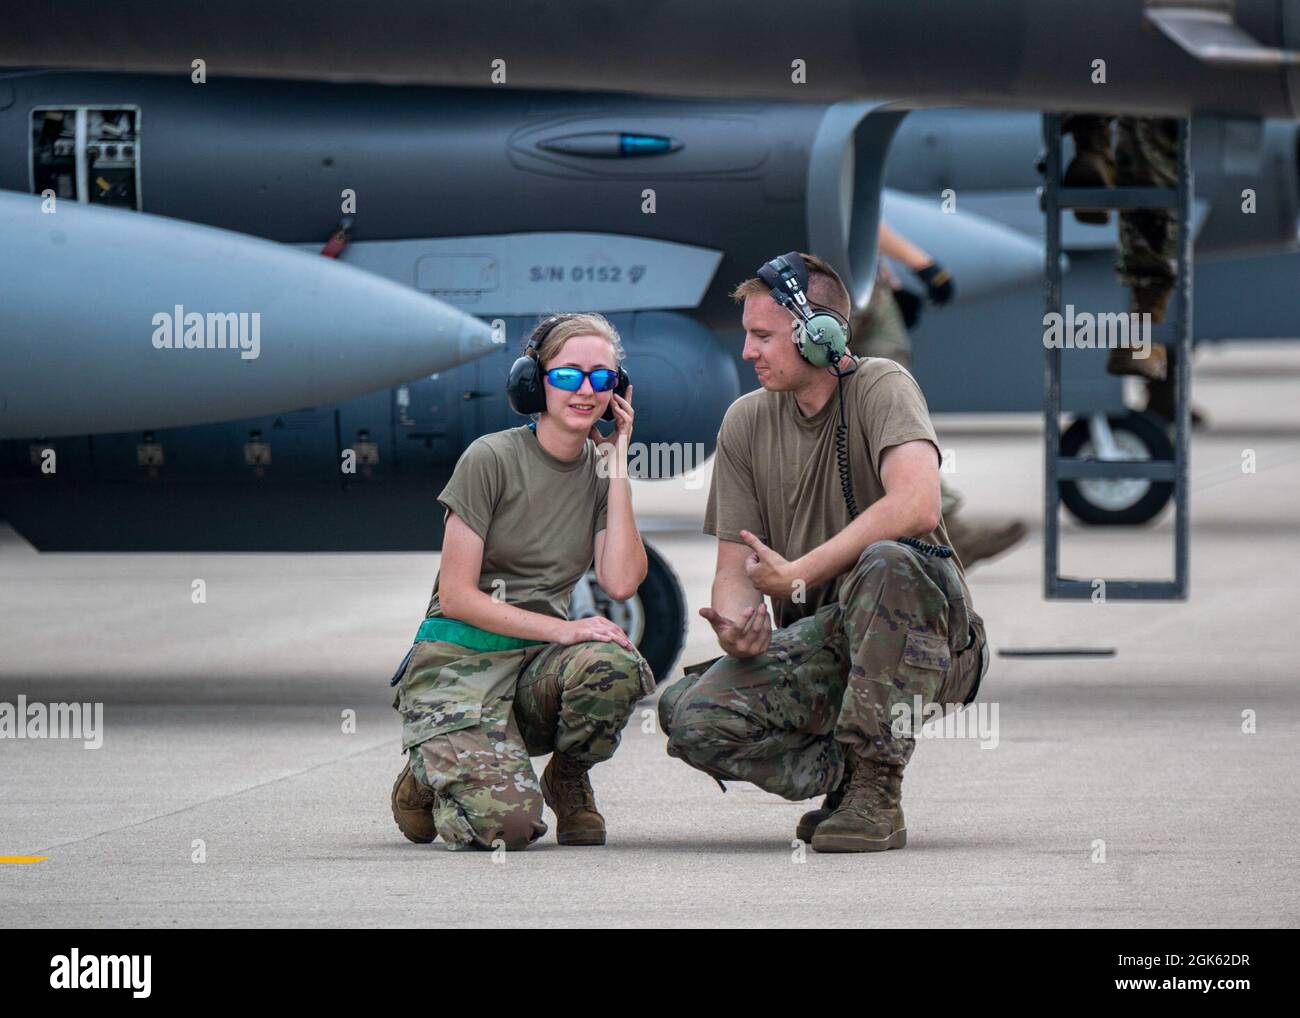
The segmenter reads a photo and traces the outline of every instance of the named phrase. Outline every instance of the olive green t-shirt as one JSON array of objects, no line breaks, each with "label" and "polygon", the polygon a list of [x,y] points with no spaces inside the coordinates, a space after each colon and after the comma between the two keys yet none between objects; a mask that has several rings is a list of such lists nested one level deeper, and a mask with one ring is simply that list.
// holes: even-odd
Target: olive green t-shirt
[{"label": "olive green t-shirt", "polygon": [[[485,542],[478,588],[489,595],[500,589],[507,604],[559,618],[567,618],[571,590],[594,561],[594,535],[605,528],[609,480],[597,474],[598,453],[594,441],[587,440],[579,457],[566,463],[544,450],[531,428],[524,426],[478,437],[463,453],[438,501],[449,513],[454,512]],[[442,617],[438,592],[439,572],[425,617]]]},{"label": "olive green t-shirt", "polygon": [[[720,539],[741,543],[740,530],[748,529],[790,562],[835,536],[852,522],[843,497],[837,465],[835,435],[839,419],[839,396],[835,393],[815,416],[804,417],[791,393],[757,390],[740,397],[728,408],[721,426],[703,531]],[[886,449],[914,440],[928,440],[940,452],[925,400],[913,377],[895,362],[882,358],[857,358],[859,369],[843,383],[852,489],[860,513],[886,494],[880,478],[880,459]],[[806,590],[804,604],[773,597],[773,611],[779,628],[815,612],[838,596],[838,578]],[[922,540],[949,545],[943,522]]]}]

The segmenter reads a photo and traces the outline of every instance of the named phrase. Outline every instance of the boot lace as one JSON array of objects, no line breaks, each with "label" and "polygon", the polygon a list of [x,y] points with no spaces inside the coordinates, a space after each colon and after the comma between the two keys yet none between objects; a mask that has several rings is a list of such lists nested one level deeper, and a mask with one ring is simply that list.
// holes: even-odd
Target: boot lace
[{"label": "boot lace", "polygon": [[899,799],[897,786],[899,782],[891,767],[871,761],[853,760],[848,765],[851,769],[848,777],[844,784],[840,808],[848,808],[865,813],[881,812],[896,807]]},{"label": "boot lace", "polygon": [[594,810],[595,806],[593,790],[589,780],[587,768],[564,756],[559,756],[557,770],[556,791],[564,804],[571,808]]}]

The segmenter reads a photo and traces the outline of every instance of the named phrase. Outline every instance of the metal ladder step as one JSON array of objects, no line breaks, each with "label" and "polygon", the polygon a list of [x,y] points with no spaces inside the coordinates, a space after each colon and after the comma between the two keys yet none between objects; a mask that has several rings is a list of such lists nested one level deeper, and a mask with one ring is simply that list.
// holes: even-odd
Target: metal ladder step
[{"label": "metal ladder step", "polygon": [[1136,187],[1097,188],[1061,187],[1059,189],[1058,208],[1065,209],[1088,208],[1115,209],[1151,209],[1162,208],[1177,209],[1180,205],[1179,190],[1172,188]]},{"label": "metal ladder step", "polygon": [[1180,600],[1186,597],[1176,581],[1100,580],[1087,580],[1058,577],[1055,599],[1082,600],[1096,598],[1100,592],[1107,600]]},{"label": "metal ladder step", "polygon": [[1175,463],[1167,460],[1098,460],[1058,457],[1057,476],[1060,480],[1137,478],[1168,482],[1177,480]]},{"label": "metal ladder step", "polygon": [[[1190,366],[1192,294],[1192,208],[1194,188],[1190,156],[1190,121],[1178,121],[1178,187],[1067,188],[1062,185],[1061,114],[1047,114],[1044,118],[1044,138],[1047,149],[1042,203],[1046,216],[1046,311],[1061,316],[1063,286],[1061,216],[1076,208],[1138,209],[1169,208],[1177,212],[1177,283],[1166,322],[1151,325],[1151,341],[1169,347],[1175,386],[1174,460],[1088,459],[1061,456],[1061,346],[1045,344],[1044,405],[1045,479],[1044,594],[1047,599],[1092,599],[1101,589],[1108,600],[1186,600],[1189,586],[1189,527],[1188,484],[1190,429]],[[1060,543],[1061,481],[1137,478],[1174,485],[1174,579],[1083,579],[1059,575]]]}]

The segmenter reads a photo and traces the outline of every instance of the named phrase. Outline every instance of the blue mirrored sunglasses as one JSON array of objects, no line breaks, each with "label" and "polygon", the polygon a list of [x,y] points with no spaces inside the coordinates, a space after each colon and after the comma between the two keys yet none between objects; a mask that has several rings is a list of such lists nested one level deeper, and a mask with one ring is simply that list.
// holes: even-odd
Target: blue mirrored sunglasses
[{"label": "blue mirrored sunglasses", "polygon": [[589,378],[594,391],[601,392],[615,389],[618,382],[618,371],[611,369],[600,368],[587,373],[575,367],[558,367],[547,370],[545,377],[552,386],[566,391],[575,392],[582,388],[583,378]]}]

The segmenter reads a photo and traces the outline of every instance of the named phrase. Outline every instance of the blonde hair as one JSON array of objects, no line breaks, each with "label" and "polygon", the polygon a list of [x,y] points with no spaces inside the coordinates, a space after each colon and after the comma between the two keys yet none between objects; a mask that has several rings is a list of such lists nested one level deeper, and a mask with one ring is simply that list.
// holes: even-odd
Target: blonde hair
[{"label": "blonde hair", "polygon": [[[815,255],[799,252],[808,272],[807,297],[811,303],[834,310],[847,318],[851,312],[851,300],[849,292],[838,273],[827,262]],[[771,286],[756,277],[751,277],[736,286],[731,295],[734,302],[740,304],[749,296],[770,294]]]},{"label": "blonde hair", "polygon": [[579,335],[597,335],[609,341],[614,351],[616,368],[621,364],[625,354],[618,331],[603,315],[593,312],[583,313],[566,313],[547,315],[535,327],[526,344],[526,348],[554,322],[559,321],[549,331],[534,355],[542,368],[557,355],[567,340]]}]

